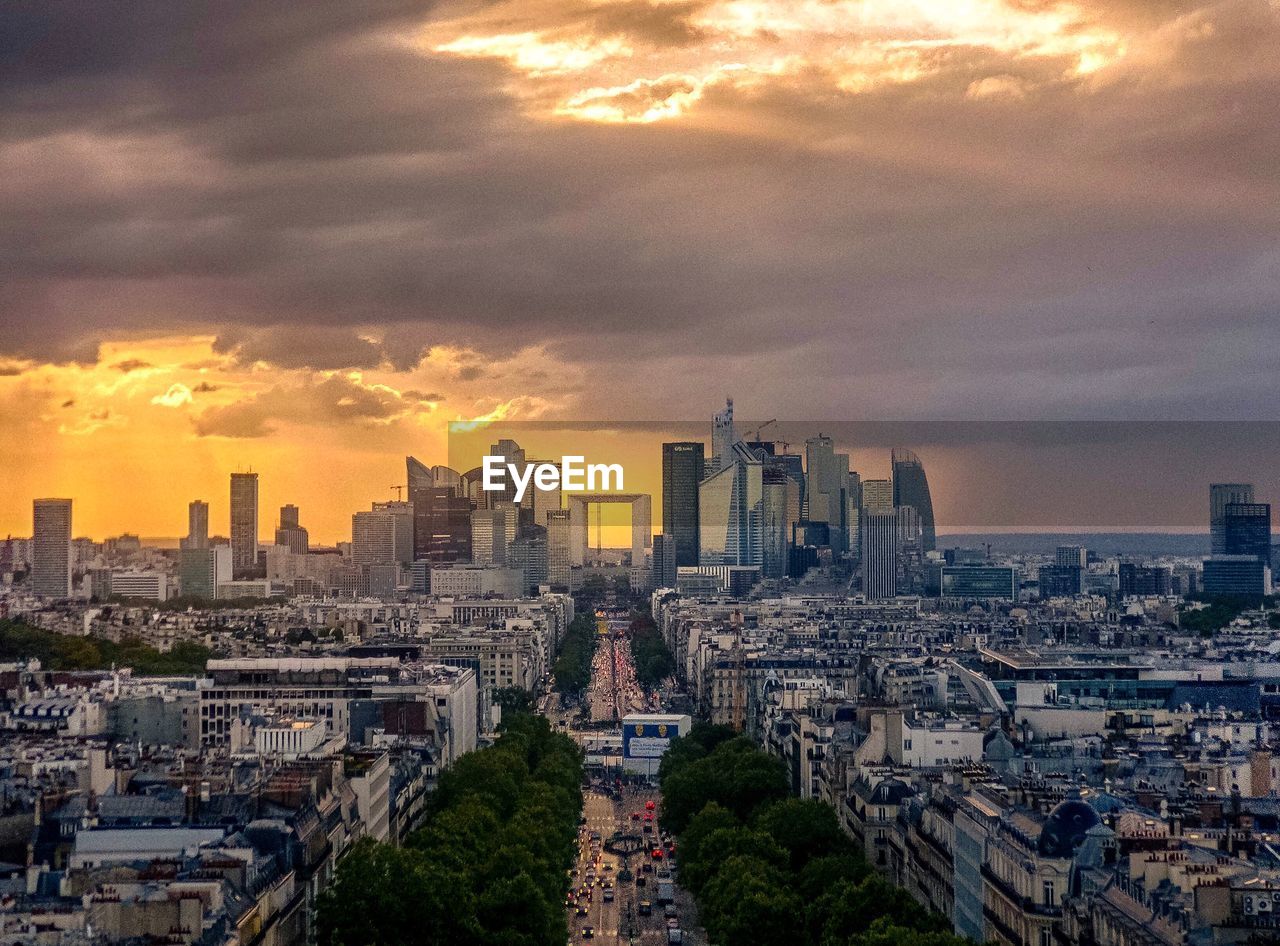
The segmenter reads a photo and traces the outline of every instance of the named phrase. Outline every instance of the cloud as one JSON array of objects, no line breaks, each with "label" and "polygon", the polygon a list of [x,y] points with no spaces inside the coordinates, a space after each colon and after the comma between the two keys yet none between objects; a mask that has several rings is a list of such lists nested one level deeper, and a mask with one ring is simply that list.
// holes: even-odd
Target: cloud
[{"label": "cloud", "polygon": [[151,363],[141,359],[127,359],[111,366],[116,370],[126,374],[132,372],[145,369],[152,367]]},{"label": "cloud", "polygon": [[[606,377],[613,396],[601,408],[588,383],[554,398],[628,416],[673,416],[747,389],[777,413],[823,410],[837,416],[1026,412],[1076,417],[1150,410],[1192,416],[1266,414],[1280,357],[1273,326],[1280,298],[1274,238],[1280,215],[1274,156],[1280,148],[1280,13],[1261,0],[926,3],[517,3],[424,5],[381,0],[358,10],[335,0],[299,8],[227,3],[215,29],[180,4],[22,5],[0,38],[0,195],[9,225],[0,236],[0,358],[97,365],[102,342],[168,333],[207,335],[246,372],[412,372],[445,345],[473,350],[475,359],[411,380],[419,388],[495,384],[492,364],[535,345],[546,353],[546,377]],[[206,428],[255,432],[305,421],[269,399],[248,408],[225,389],[201,405]],[[528,34],[530,45],[471,46],[469,56],[431,51],[460,38]]]},{"label": "cloud", "polygon": [[172,408],[176,408],[193,402],[192,390],[185,385],[175,382],[162,394],[154,396],[151,400],[151,404]]},{"label": "cloud", "polygon": [[216,436],[239,438],[255,438],[267,436],[285,425],[317,426],[354,424],[367,426],[388,422],[408,415],[416,408],[392,388],[380,385],[368,385],[342,377],[335,376],[319,381],[277,386],[238,402],[205,410],[195,420],[195,430],[200,437]]}]

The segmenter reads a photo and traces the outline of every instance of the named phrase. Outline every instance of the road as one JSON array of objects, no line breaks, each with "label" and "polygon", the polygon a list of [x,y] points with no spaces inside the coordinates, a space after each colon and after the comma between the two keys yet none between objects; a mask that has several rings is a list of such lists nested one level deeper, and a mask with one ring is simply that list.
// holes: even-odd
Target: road
[{"label": "road", "polygon": [[[619,787],[611,776],[599,776],[585,793],[584,822],[580,827],[578,857],[571,874],[571,894],[568,901],[570,942],[663,946],[668,943],[668,922],[680,930],[683,944],[706,946],[706,933],[699,927],[693,899],[673,882],[673,841],[661,831],[661,798],[656,788]],[[587,695],[592,723],[617,722],[629,712],[642,710],[646,697],[636,681],[630,645],[625,633],[627,620],[602,620],[600,640],[593,661],[592,681]],[[669,910],[659,902],[658,883],[663,876],[672,881],[675,897]],[[627,855],[618,851],[629,843],[639,849]],[[565,714],[552,710],[553,720],[565,719]],[[662,852],[659,860],[653,857],[654,848]],[[646,902],[649,916],[641,915]]]}]

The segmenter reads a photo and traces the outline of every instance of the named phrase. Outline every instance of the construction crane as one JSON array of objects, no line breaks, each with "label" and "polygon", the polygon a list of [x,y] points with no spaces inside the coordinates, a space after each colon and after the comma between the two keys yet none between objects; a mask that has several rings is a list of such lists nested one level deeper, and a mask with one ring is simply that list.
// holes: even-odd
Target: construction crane
[{"label": "construction crane", "polygon": [[397,501],[403,501],[403,491],[407,488],[403,485],[394,485],[389,488],[397,493],[396,494]]},{"label": "construction crane", "polygon": [[755,429],[753,438],[756,443],[760,443],[760,435],[762,431],[768,427],[777,423],[776,418],[766,421]]}]

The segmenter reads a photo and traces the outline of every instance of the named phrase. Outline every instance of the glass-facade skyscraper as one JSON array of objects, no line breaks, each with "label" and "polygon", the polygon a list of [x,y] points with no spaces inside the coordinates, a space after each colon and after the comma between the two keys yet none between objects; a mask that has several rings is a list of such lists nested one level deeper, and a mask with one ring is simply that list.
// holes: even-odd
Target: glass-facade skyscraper
[{"label": "glass-facade skyscraper", "polygon": [[471,502],[464,493],[459,474],[445,466],[428,467],[411,456],[406,458],[408,493],[413,519],[413,557],[415,561],[426,561],[438,565],[469,561],[471,557]]},{"label": "glass-facade skyscraper", "polygon": [[705,476],[705,448],[701,442],[671,442],[663,444],[662,453],[662,533],[674,542],[674,566],[696,566],[699,561],[699,485]]},{"label": "glass-facade skyscraper", "polygon": [[744,443],[738,442],[731,447],[728,461],[704,480],[699,486],[699,565],[762,565],[763,479],[763,465],[759,457]]},{"label": "glass-facade skyscraper", "polygon": [[925,552],[936,550],[936,528],[930,492],[926,475],[922,462],[914,452],[903,448],[894,448],[891,454],[892,468],[893,502],[895,506],[913,506],[919,515],[921,531],[921,549]]},{"label": "glass-facade skyscraper", "polygon": [[1252,484],[1244,483],[1215,483],[1210,485],[1210,513],[1211,555],[1226,555],[1225,521],[1226,507],[1230,504],[1250,504],[1254,502],[1254,488]]},{"label": "glass-facade skyscraper", "polygon": [[1271,551],[1271,508],[1269,503],[1229,503],[1224,507],[1223,526],[1224,554],[1252,556],[1269,563]]},{"label": "glass-facade skyscraper", "polygon": [[30,588],[37,595],[50,598],[67,598],[71,595],[72,572],[71,538],[72,534],[72,499],[36,499],[33,503],[33,534]]}]

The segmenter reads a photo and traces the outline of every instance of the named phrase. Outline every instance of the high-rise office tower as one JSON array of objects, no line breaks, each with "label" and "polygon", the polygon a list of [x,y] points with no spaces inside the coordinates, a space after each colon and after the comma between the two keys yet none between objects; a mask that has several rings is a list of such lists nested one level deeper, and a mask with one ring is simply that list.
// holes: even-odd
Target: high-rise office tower
[{"label": "high-rise office tower", "polygon": [[918,456],[910,450],[903,448],[894,448],[891,453],[893,500],[894,506],[909,506],[915,508],[920,517],[922,550],[927,552],[936,550],[936,529],[930,492],[924,467]]},{"label": "high-rise office tower", "polygon": [[1271,552],[1271,506],[1266,503],[1228,503],[1224,508],[1223,524],[1224,554],[1252,556],[1269,564]]},{"label": "high-rise office tower", "polygon": [[835,453],[833,439],[822,434],[806,440],[806,479],[807,517],[812,522],[825,522],[829,525],[830,543],[833,552],[839,554],[848,550],[847,535],[847,499],[849,491],[849,455]]},{"label": "high-rise office tower", "polygon": [[469,561],[471,556],[471,502],[463,490],[460,476],[450,468],[439,465],[429,468],[411,456],[406,458],[409,501],[413,510],[413,559],[438,565]]},{"label": "high-rise office tower", "polygon": [[661,534],[654,537],[652,548],[652,584],[655,589],[664,588],[675,588],[678,570],[678,559],[677,544],[672,536]]},{"label": "high-rise office tower", "polygon": [[291,553],[303,555],[309,551],[309,531],[300,525],[298,506],[290,505],[281,506],[279,524],[275,532],[275,544],[281,547],[288,548]]},{"label": "high-rise office tower", "polygon": [[1252,484],[1244,483],[1216,483],[1210,485],[1210,511],[1211,555],[1226,555],[1225,528],[1225,512],[1227,504],[1250,504],[1254,502],[1254,488]]},{"label": "high-rise office tower", "polygon": [[189,523],[187,536],[180,543],[180,548],[191,549],[203,549],[208,547],[209,524],[209,508],[208,503],[202,500],[195,500],[189,503],[188,512]]},{"label": "high-rise office tower", "polygon": [[237,576],[257,568],[258,540],[258,473],[232,473],[230,479],[230,535],[233,573]]},{"label": "high-rise office tower", "polygon": [[179,579],[180,594],[185,597],[209,600],[217,598],[218,585],[232,580],[231,549],[225,545],[200,548],[185,548],[180,552]]},{"label": "high-rise office tower", "polygon": [[761,536],[761,575],[767,578],[781,578],[786,575],[788,566],[788,540],[790,535],[792,510],[789,497],[792,488],[790,478],[783,469],[775,467],[764,467],[762,471]]},{"label": "high-rise office tower", "polygon": [[398,501],[374,503],[371,510],[358,512],[353,515],[352,526],[352,562],[357,565],[408,565],[413,559],[413,516],[411,503]]},{"label": "high-rise office tower", "polygon": [[505,508],[477,509],[471,513],[471,552],[472,562],[477,565],[504,565],[506,561],[507,538],[508,532],[506,523],[510,505]]},{"label": "high-rise office tower", "polygon": [[861,567],[864,593],[868,600],[882,600],[895,597],[897,592],[897,555],[898,517],[894,508],[884,509],[864,509],[860,523]]},{"label": "high-rise office tower", "polygon": [[71,536],[72,530],[72,499],[36,499],[33,504],[32,566],[30,576],[30,588],[35,595],[51,598],[67,598],[71,595],[72,569]]},{"label": "high-rise office tower", "polygon": [[705,448],[701,442],[669,442],[662,445],[662,534],[674,543],[675,565],[680,566],[693,566],[699,563],[699,519],[698,488],[705,475]]},{"label": "high-rise office tower", "polygon": [[1087,550],[1084,546],[1072,545],[1065,545],[1056,547],[1055,564],[1060,567],[1071,567],[1084,569],[1087,565]]},{"label": "high-rise office tower", "polygon": [[862,510],[867,511],[891,511],[894,507],[892,484],[890,480],[878,479],[862,480]]},{"label": "high-rise office tower", "polygon": [[548,510],[546,527],[547,537],[547,581],[554,588],[569,588],[572,579],[571,514],[569,509]]},{"label": "high-rise office tower", "polygon": [[699,565],[762,565],[763,481],[763,465],[760,458],[749,445],[738,440],[730,448],[728,458],[699,485]]},{"label": "high-rise office tower", "polygon": [[712,448],[713,452],[711,467],[708,473],[713,473],[723,468],[731,459],[731,449],[737,440],[734,424],[733,413],[733,400],[727,397],[725,409],[714,416],[713,423]]}]

